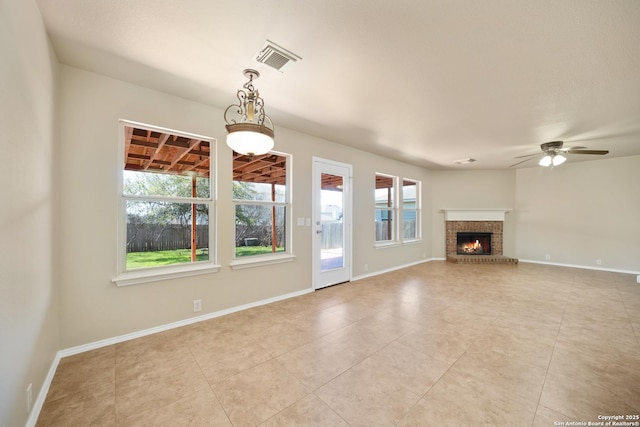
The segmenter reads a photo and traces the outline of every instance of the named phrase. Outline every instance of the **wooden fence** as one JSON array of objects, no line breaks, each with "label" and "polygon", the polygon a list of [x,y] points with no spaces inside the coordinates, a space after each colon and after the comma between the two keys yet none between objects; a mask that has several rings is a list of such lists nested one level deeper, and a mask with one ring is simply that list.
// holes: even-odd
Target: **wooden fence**
[{"label": "wooden fence", "polygon": [[[127,252],[138,252],[186,249],[191,247],[191,226],[150,224],[133,225],[129,224],[127,228]],[[257,239],[260,246],[271,246],[271,228],[267,226],[258,226],[252,227],[241,225],[236,225],[236,246],[245,246],[245,239]],[[322,224],[321,245],[322,249],[341,248],[343,243],[342,228],[342,223],[326,223]],[[198,249],[209,247],[208,225],[197,225],[196,245]],[[387,234],[388,227],[386,221],[376,222],[376,241],[391,240]],[[415,236],[415,221],[403,221],[403,235]],[[276,227],[277,246],[284,246],[285,236],[284,227]]]},{"label": "wooden fence", "polygon": [[[393,236],[389,236],[389,227],[393,228],[393,223],[389,224],[389,222],[385,220],[386,221],[376,221],[376,229],[375,231],[376,241],[381,242],[379,241],[391,240]],[[403,225],[402,236],[416,236],[416,220],[404,220]]]},{"label": "wooden fence", "polygon": [[[128,224],[127,229],[127,252],[138,252],[157,251],[181,249],[187,249],[191,248],[191,226],[173,224],[169,225],[155,224],[142,224],[136,225]],[[196,248],[208,248],[209,244],[208,225],[198,225],[196,232]]]},{"label": "wooden fence", "polygon": [[339,248],[343,247],[343,237],[342,232],[343,228],[342,223],[335,222],[337,223],[322,223],[321,244],[321,249],[330,249]]}]

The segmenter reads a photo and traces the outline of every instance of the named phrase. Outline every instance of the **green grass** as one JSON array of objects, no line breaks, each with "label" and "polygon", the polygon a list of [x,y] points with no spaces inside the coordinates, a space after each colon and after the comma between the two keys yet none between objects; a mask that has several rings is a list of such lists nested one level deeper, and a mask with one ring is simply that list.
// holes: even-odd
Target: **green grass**
[{"label": "green grass", "polygon": [[[272,253],[272,248],[263,246],[245,246],[241,247],[235,247],[236,257],[240,257],[256,255]],[[285,248],[281,247],[277,247],[275,252],[283,252]]]},{"label": "green grass", "polygon": [[[127,253],[126,264],[127,269],[145,268],[186,263],[191,262],[191,249],[178,249],[176,250],[140,252],[133,252]],[[236,257],[242,257],[249,256],[272,253],[272,247],[256,246],[251,246],[247,247],[236,247]],[[203,253],[203,249],[197,249],[197,261],[205,261],[210,258],[207,253]],[[285,248],[279,247],[276,252],[283,252]]]},{"label": "green grass", "polygon": [[[191,262],[191,249],[178,249],[176,250],[140,252],[133,252],[127,253],[126,265],[127,269],[143,268],[176,264]],[[196,257],[197,261],[205,261],[209,259],[208,254],[204,253],[201,249],[198,249]]]}]

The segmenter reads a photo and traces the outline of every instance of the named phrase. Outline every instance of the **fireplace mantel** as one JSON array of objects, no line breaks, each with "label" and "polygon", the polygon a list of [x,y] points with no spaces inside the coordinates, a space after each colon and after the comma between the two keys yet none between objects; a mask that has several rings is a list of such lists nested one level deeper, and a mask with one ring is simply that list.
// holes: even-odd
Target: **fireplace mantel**
[{"label": "fireplace mantel", "polygon": [[505,214],[511,211],[513,209],[442,209],[445,215],[445,221],[505,221]]}]

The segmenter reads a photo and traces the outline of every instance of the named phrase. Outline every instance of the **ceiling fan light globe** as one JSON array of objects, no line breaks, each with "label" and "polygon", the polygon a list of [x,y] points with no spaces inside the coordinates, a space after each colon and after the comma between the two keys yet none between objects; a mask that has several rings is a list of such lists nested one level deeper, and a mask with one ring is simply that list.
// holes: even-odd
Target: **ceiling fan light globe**
[{"label": "ceiling fan light globe", "polygon": [[550,155],[546,155],[539,161],[539,165],[545,167],[549,167],[552,163],[552,158]]},{"label": "ceiling fan light globe", "polygon": [[560,155],[557,155],[553,157],[552,162],[553,166],[557,166],[560,165],[566,161],[568,159],[564,156]]}]

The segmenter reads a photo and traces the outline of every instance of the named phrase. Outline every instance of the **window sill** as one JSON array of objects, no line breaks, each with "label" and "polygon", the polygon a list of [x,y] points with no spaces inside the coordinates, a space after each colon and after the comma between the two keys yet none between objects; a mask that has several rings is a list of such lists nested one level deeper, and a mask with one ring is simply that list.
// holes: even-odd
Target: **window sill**
[{"label": "window sill", "polygon": [[163,267],[155,269],[147,269],[136,271],[125,272],[120,274],[111,280],[118,286],[126,286],[146,283],[177,278],[213,273],[220,271],[220,266],[213,264],[207,263],[205,264],[172,266],[168,267]]},{"label": "window sill", "polygon": [[281,263],[290,262],[295,259],[295,255],[287,254],[283,254],[279,255],[272,255],[256,256],[238,259],[234,260],[230,263],[231,269],[236,270],[261,266]]},{"label": "window sill", "polygon": [[396,241],[391,242],[377,243],[375,245],[376,250],[377,249],[383,249],[388,248],[397,247],[401,246],[401,243]]},{"label": "window sill", "polygon": [[422,239],[413,239],[404,241],[403,242],[404,245],[417,244],[422,242]]}]

